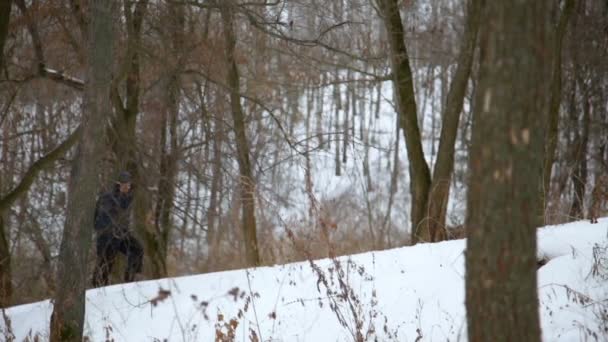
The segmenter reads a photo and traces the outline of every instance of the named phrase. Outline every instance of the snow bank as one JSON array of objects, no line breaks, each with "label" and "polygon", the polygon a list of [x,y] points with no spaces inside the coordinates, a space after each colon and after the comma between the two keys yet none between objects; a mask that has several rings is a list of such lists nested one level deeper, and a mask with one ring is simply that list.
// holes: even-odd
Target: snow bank
[{"label": "snow bank", "polygon": [[[240,270],[112,286],[87,292],[86,334],[93,341],[104,341],[108,336],[117,341],[213,341],[217,333],[234,334],[237,341],[248,341],[253,333],[262,341],[353,341],[357,333],[382,340],[415,341],[420,335],[426,341],[466,340],[466,321],[464,303],[464,239],[342,257],[337,264],[329,259],[245,270]],[[593,249],[596,244],[607,246],[608,219],[602,219],[599,224],[591,225],[584,221],[540,229],[538,255],[549,262],[538,271],[543,339],[547,341],[578,341],[602,332],[602,309],[608,305],[608,280],[590,274],[594,263]],[[48,301],[5,309],[17,341],[38,334],[45,339],[48,335],[48,324],[52,306]],[[6,331],[5,323],[0,323],[0,329]]]}]

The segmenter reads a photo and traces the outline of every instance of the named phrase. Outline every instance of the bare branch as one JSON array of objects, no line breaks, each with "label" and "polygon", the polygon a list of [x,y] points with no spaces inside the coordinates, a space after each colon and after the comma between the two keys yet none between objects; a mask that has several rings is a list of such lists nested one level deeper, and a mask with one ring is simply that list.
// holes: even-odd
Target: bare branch
[{"label": "bare branch", "polygon": [[0,213],[12,205],[17,198],[24,193],[27,192],[39,173],[54,163],[57,159],[68,151],[76,142],[80,134],[81,130],[80,125],[67,139],[50,152],[39,159],[31,165],[17,186],[7,194],[0,198]]},{"label": "bare branch", "polygon": [[43,66],[39,71],[41,77],[47,78],[54,81],[65,85],[79,91],[84,91],[84,81],[80,79],[70,76],[64,74],[60,71],[54,70]]}]

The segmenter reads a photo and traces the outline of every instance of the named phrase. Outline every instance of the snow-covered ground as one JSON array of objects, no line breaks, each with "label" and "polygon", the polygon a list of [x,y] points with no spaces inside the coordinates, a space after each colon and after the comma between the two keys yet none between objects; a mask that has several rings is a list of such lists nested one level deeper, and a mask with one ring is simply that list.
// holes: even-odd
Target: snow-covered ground
[{"label": "snow-covered ground", "polygon": [[[250,341],[253,334],[261,341],[354,341],[358,331],[369,340],[417,341],[420,335],[423,341],[466,341],[466,323],[464,303],[464,239],[361,254],[338,258],[339,262],[328,259],[244,270],[239,270],[112,286],[87,292],[86,323],[85,334],[93,341],[209,341],[213,341],[218,334],[235,333],[235,341]],[[571,341],[594,340],[593,333],[600,340],[608,340],[607,324],[608,290],[607,274],[593,275],[594,246],[607,246],[608,217],[593,225],[583,221],[539,229],[539,257],[549,260],[538,272],[540,308],[544,341]],[[52,306],[49,300],[5,309],[17,341],[38,334],[45,341]],[[0,322],[0,339],[6,338],[6,323]]]}]

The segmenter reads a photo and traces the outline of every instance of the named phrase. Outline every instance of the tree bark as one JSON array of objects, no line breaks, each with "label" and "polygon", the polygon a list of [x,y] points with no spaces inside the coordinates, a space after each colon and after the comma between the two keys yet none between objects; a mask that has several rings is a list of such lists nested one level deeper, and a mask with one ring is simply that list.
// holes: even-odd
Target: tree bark
[{"label": "tree bark", "polygon": [[550,51],[548,44],[550,1],[541,0],[529,2],[487,1],[482,12],[480,67],[479,82],[475,99],[472,148],[469,167],[471,171],[467,204],[466,299],[468,337],[470,341],[540,341],[540,337],[536,268],[536,229],[542,222],[542,204],[538,195],[542,185],[542,170],[545,149],[543,116],[537,113],[545,113],[548,107],[549,87],[546,81],[550,72],[547,61]]},{"label": "tree bark", "polygon": [[156,208],[156,227],[159,248],[153,252],[157,254],[162,266],[163,276],[167,274],[167,258],[172,227],[171,213],[175,196],[175,183],[177,176],[177,167],[179,150],[178,145],[177,128],[179,112],[180,89],[181,53],[183,49],[183,39],[184,7],[176,4],[168,4],[168,19],[172,40],[172,50],[176,53],[170,57],[175,63],[169,71],[165,92],[166,96],[165,101],[164,122],[161,134],[161,148],[160,177],[158,185],[159,196]]},{"label": "tree bark", "polygon": [[56,292],[51,320],[51,341],[82,341],[85,310],[85,293],[88,276],[87,262],[91,241],[91,231],[97,186],[97,173],[100,168],[101,157],[104,146],[104,125],[111,83],[112,56],[113,36],[112,22],[114,5],[112,1],[95,1],[90,4],[90,24],[88,42],[89,50],[86,85],[83,104],[82,133],[72,167],[68,190],[68,200],[66,218],[60,249],[57,276],[58,288],[63,289]]},{"label": "tree bark", "polygon": [[465,29],[457,62],[457,67],[447,95],[445,110],[442,116],[442,124],[437,159],[434,168],[427,209],[427,216],[420,233],[421,239],[425,241],[433,241],[444,240],[446,236],[445,231],[446,214],[452,174],[454,167],[454,159],[455,143],[468,82],[474,57],[480,18],[480,14],[483,4],[482,0],[469,0],[467,4],[467,11]]},{"label": "tree bark", "polygon": [[0,73],[4,68],[4,48],[8,31],[8,27],[9,23],[12,4],[12,0],[5,0],[0,3]]},{"label": "tree bark", "polygon": [[245,246],[246,262],[248,266],[259,266],[261,262],[258,248],[255,212],[255,184],[253,179],[249,153],[249,142],[246,133],[245,116],[240,101],[240,78],[236,62],[235,54],[236,46],[236,36],[234,30],[234,17],[235,5],[233,0],[226,0],[221,7],[221,14],[225,38],[225,51],[228,69],[227,76],[227,84],[230,91],[230,98],[231,110],[235,134],[239,168],[242,210],[241,225]]},{"label": "tree bark", "polygon": [[411,242],[416,244],[418,227],[426,215],[425,211],[431,180],[430,171],[423,154],[420,131],[417,119],[417,108],[413,85],[413,79],[406,47],[404,41],[404,31],[397,0],[378,0],[378,5],[383,16],[383,20],[388,36],[390,51],[390,59],[393,72],[393,81],[397,103],[396,107],[398,112],[400,126],[404,134],[409,162],[411,203]]}]

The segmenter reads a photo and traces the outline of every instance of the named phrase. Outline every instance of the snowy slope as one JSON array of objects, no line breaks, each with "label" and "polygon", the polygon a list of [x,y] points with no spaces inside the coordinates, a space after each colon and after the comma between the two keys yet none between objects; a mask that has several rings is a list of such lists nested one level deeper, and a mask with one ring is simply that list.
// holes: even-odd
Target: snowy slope
[{"label": "snowy slope", "polygon": [[[424,341],[451,341],[466,340],[466,323],[464,307],[464,239],[362,254],[341,258],[339,265],[328,259],[291,264],[119,285],[87,291],[86,335],[93,341],[104,341],[108,336],[117,341],[213,341],[217,331],[228,335],[232,320],[237,341],[248,341],[254,332],[262,341],[353,341],[358,329],[366,337],[376,337],[380,340],[414,341],[420,335]],[[544,341],[581,341],[595,333],[600,340],[608,340],[608,333],[601,334],[601,310],[608,306],[608,281],[591,274],[594,244],[607,245],[608,219],[602,219],[599,224],[591,225],[584,221],[539,229],[539,257],[550,260],[538,272],[543,337]],[[12,322],[12,329],[17,341],[38,334],[45,339],[52,307],[49,301],[8,308],[5,312]],[[158,298],[160,288],[171,292],[167,299]],[[6,323],[0,323],[1,332],[6,332]]]}]

